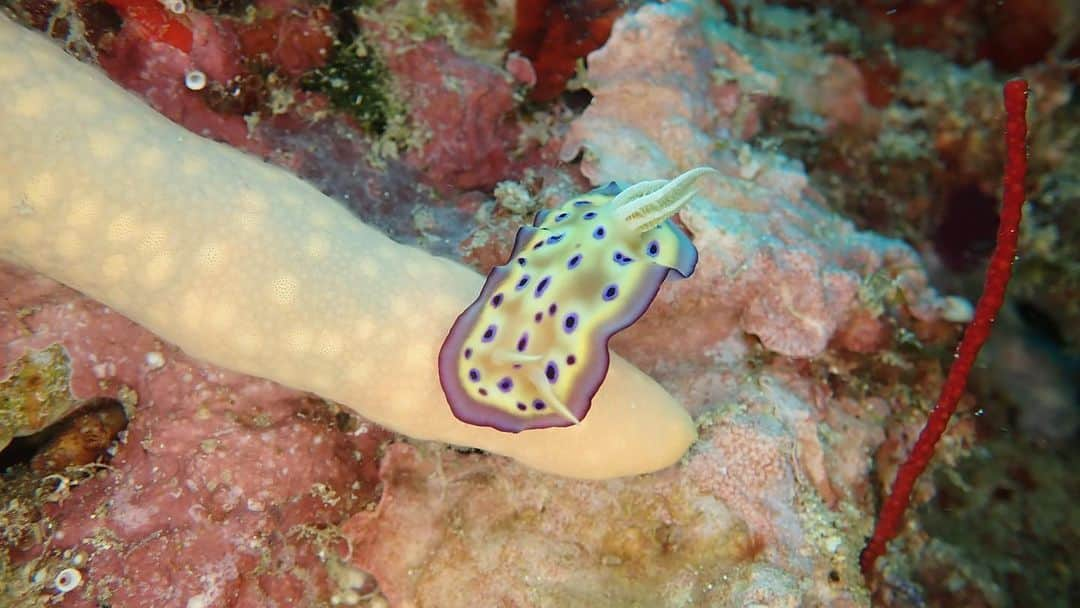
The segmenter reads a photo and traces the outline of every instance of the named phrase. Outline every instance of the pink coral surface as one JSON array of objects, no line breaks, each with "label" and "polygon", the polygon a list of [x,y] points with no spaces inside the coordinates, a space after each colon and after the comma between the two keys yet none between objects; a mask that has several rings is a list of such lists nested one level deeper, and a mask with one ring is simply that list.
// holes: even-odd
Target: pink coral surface
[{"label": "pink coral surface", "polygon": [[[631,182],[646,177],[668,177],[697,165],[716,165],[726,177],[703,181],[702,192],[707,204],[695,204],[681,214],[701,253],[700,271],[693,281],[676,283],[662,298],[673,304],[672,315],[698,319],[703,323],[693,339],[705,347],[737,330],[756,335],[769,350],[793,357],[813,357],[823,353],[833,335],[863,308],[857,297],[861,281],[880,272],[901,286],[919,317],[935,319],[944,303],[929,288],[916,253],[902,242],[855,230],[853,223],[826,210],[798,162],[748,146],[739,141],[750,134],[738,126],[758,111],[760,87],[769,82],[768,92],[808,105],[806,111],[819,111],[815,98],[849,99],[862,108],[860,81],[838,83],[834,79],[805,81],[806,90],[776,83],[776,74],[833,73],[829,56],[809,68],[802,64],[811,60],[794,52],[774,53],[770,46],[736,36],[733,40],[715,33],[722,26],[717,15],[698,4],[680,2],[648,6],[618,21],[608,45],[590,55],[590,87],[595,101],[572,125],[562,147],[565,159],[587,151],[581,170],[597,185],[612,180]],[[640,343],[632,332],[619,344]],[[715,77],[716,62],[726,70],[724,78]],[[662,345],[650,343],[653,352],[664,353]]]},{"label": "pink coral surface", "polygon": [[195,361],[109,309],[47,279],[2,264],[0,274],[0,366],[6,366],[29,351],[60,343],[70,358],[72,394],[78,399],[134,392],[138,399],[124,438],[109,463],[111,473],[95,477],[59,494],[44,514],[52,521],[50,550],[84,552],[83,587],[66,595],[66,606],[97,606],[102,601],[125,606],[286,606],[328,600],[334,587],[306,530],[331,526],[375,497],[376,452],[387,433],[366,425],[345,433],[323,402],[269,382],[231,373]]}]

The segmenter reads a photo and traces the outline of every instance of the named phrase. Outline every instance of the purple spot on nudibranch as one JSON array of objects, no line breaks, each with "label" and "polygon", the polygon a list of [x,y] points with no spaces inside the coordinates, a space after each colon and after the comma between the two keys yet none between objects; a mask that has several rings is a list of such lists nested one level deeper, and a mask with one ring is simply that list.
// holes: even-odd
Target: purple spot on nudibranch
[{"label": "purple spot on nudibranch", "polygon": [[510,391],[513,387],[513,380],[509,377],[504,377],[500,379],[497,385],[500,391],[506,393]]},{"label": "purple spot on nudibranch", "polygon": [[517,263],[521,266],[525,266],[526,264],[526,258],[522,257],[518,257],[517,259]]},{"label": "purple spot on nudibranch", "polygon": [[548,311],[549,315],[553,315],[556,313],[557,309],[557,304],[553,303],[549,306]]},{"label": "purple spot on nudibranch", "polygon": [[503,293],[498,293],[493,297],[491,301],[492,307],[496,308],[502,303],[503,299]]},{"label": "purple spot on nudibranch", "polygon": [[603,226],[599,226],[594,230],[593,234],[593,238],[599,240],[604,238],[605,234],[605,230]]},{"label": "purple spot on nudibranch", "polygon": [[545,409],[546,405],[544,401],[539,399],[535,399],[533,403],[533,407],[537,410],[541,410]]},{"label": "purple spot on nudibranch", "polygon": [[573,354],[566,356],[566,362],[568,366],[570,365],[574,365],[576,362],[576,358]]},{"label": "purple spot on nudibranch", "polygon": [[548,380],[552,384],[556,382],[558,378],[558,370],[557,366],[554,361],[549,361],[545,369],[545,376]]},{"label": "purple spot on nudibranch", "polygon": [[555,222],[560,222],[566,219],[569,215],[569,213],[565,212],[563,212],[558,214],[555,218]]},{"label": "purple spot on nudibranch", "polygon": [[570,258],[567,263],[567,268],[572,269],[576,268],[580,263],[582,259],[582,254],[576,254]]},{"label": "purple spot on nudibranch", "polygon": [[515,289],[520,291],[522,289],[527,285],[530,279],[530,275],[526,274],[520,279],[515,288]]},{"label": "purple spot on nudibranch", "polygon": [[578,317],[577,313],[571,313],[565,317],[563,323],[565,333],[572,333],[576,327],[578,323]]},{"label": "purple spot on nudibranch", "polygon": [[537,285],[534,292],[534,297],[540,297],[546,290],[549,285],[551,280],[551,276],[546,276],[540,280]]},{"label": "purple spot on nudibranch", "polygon": [[654,257],[659,254],[659,246],[658,241],[654,240],[649,243],[647,247],[646,252],[649,256]]},{"label": "purple spot on nudibranch", "polygon": [[480,380],[480,373],[478,369],[472,367],[468,374],[471,381],[476,382]]},{"label": "purple spot on nudibranch", "polygon": [[594,211],[588,211],[590,212],[586,212],[583,216],[583,219],[588,220],[594,219],[597,215],[598,214]]},{"label": "purple spot on nudibranch", "polygon": [[517,343],[517,350],[520,352],[524,352],[527,347],[529,335],[528,332],[524,332],[519,339]]},{"label": "purple spot on nudibranch", "polygon": [[497,330],[496,325],[490,324],[482,335],[482,342],[490,342],[494,339]]},{"label": "purple spot on nudibranch", "polygon": [[466,348],[464,351],[464,358],[466,359],[470,359],[472,355],[473,352],[471,348]]},{"label": "purple spot on nudibranch", "polygon": [[602,297],[605,301],[610,301],[614,299],[618,294],[618,290],[617,285],[613,284],[607,286],[603,292]]},{"label": "purple spot on nudibranch", "polygon": [[590,201],[583,200],[579,200],[579,201],[574,202],[574,206],[580,207],[583,206],[587,206],[591,205]]},{"label": "purple spot on nudibranch", "polygon": [[547,244],[554,244],[560,242],[564,237],[566,233],[562,233],[550,236],[547,240]]},{"label": "purple spot on nudibranch", "polygon": [[517,409],[521,411],[525,411],[527,409],[527,405],[525,403],[521,402],[517,402]]},{"label": "purple spot on nudibranch", "polygon": [[540,248],[544,245],[544,241],[541,240],[534,245],[532,249],[535,250],[539,249]]},{"label": "purple spot on nudibranch", "polygon": [[624,255],[621,251],[616,251],[613,256],[613,260],[620,265],[624,265],[628,264],[634,260],[628,256]]},{"label": "purple spot on nudibranch", "polygon": [[542,312],[538,311],[534,316],[534,321],[538,323],[542,320],[543,316]]}]

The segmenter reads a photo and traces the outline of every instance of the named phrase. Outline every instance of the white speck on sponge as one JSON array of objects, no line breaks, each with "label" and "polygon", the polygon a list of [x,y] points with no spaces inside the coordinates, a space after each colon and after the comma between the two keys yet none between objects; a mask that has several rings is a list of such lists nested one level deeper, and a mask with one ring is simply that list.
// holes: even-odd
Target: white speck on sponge
[{"label": "white speck on sponge", "polygon": [[[44,38],[0,16],[0,95],[12,101],[0,121],[0,215],[30,201],[37,239],[17,240],[20,222],[0,221],[0,257],[23,264],[92,296],[205,361],[335,399],[375,422],[413,437],[470,446],[505,455],[538,469],[572,477],[606,478],[649,472],[676,463],[696,436],[687,413],[653,380],[616,356],[587,417],[580,425],[512,434],[466,424],[452,416],[439,385],[435,353],[452,322],[475,297],[483,280],[473,271],[415,248],[398,245],[295,176],[221,144],[195,136],[151,110],[92,67],[78,63]],[[143,156],[155,162],[132,164]],[[78,104],[86,96],[96,103]]]},{"label": "white speck on sponge", "polygon": [[59,593],[63,594],[69,592],[79,587],[82,582],[82,575],[80,571],[74,568],[65,568],[59,572],[54,580],[54,586]]},{"label": "white speck on sponge", "polygon": [[149,369],[154,370],[159,369],[164,366],[165,360],[162,353],[155,351],[151,351],[146,354],[145,359],[146,364]]},{"label": "white speck on sponge", "polygon": [[207,79],[204,72],[197,70],[190,70],[185,75],[185,85],[189,90],[196,91],[202,90],[207,84]]},{"label": "white speck on sponge", "polygon": [[972,320],[974,313],[974,309],[970,303],[965,299],[957,296],[947,296],[942,299],[942,308],[941,313],[944,320],[955,323],[967,323]]}]

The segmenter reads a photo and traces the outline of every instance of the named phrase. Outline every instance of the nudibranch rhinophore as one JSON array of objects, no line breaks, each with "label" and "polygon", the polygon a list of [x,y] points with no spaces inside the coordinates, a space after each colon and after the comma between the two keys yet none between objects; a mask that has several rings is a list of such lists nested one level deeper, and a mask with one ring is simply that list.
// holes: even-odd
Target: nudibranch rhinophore
[{"label": "nudibranch rhinophore", "polygon": [[636,321],[646,310],[671,271],[688,278],[697,263],[697,249],[670,218],[695,195],[694,181],[713,170],[702,166],[672,179],[641,182],[622,190],[613,182],[537,215],[532,226],[520,227],[508,262],[491,270],[478,298],[456,319],[438,354],[440,383],[454,415],[464,422],[510,432],[578,424],[585,416],[609,368],[608,342],[611,336]]}]

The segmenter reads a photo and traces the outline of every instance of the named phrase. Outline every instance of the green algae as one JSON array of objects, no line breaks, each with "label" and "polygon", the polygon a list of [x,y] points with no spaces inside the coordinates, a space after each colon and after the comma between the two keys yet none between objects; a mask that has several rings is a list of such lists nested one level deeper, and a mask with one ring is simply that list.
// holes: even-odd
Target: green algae
[{"label": "green algae", "polygon": [[382,136],[403,111],[390,92],[392,87],[391,76],[385,61],[374,46],[366,43],[363,35],[359,34],[349,42],[335,41],[331,49],[331,53],[325,65],[306,74],[300,84],[305,91],[320,92],[326,95],[333,106],[355,118],[366,132],[374,136]]}]

